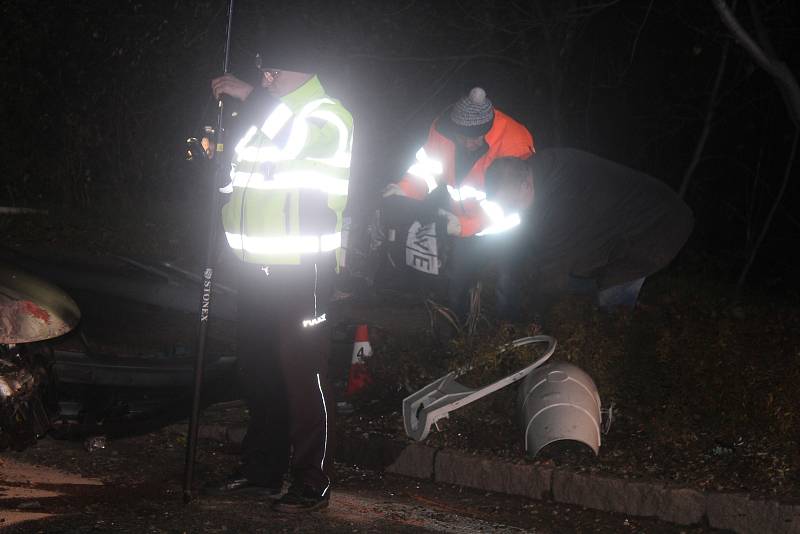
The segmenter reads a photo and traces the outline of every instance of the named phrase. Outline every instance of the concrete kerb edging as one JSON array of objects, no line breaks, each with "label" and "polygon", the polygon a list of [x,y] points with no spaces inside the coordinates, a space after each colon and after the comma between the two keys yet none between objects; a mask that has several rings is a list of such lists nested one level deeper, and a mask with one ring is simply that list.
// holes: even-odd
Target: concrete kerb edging
[{"label": "concrete kerb edging", "polygon": [[[752,498],[744,493],[705,492],[661,483],[629,480],[591,473],[580,473],[569,469],[535,465],[437,448],[414,442],[404,443],[377,434],[365,433],[359,436],[341,435],[337,441],[337,460],[370,469],[382,469],[390,473],[488,491],[580,506],[591,509],[643,517],[654,517],[667,522],[683,525],[699,524],[705,517],[712,528],[725,529],[744,534],[800,534],[800,505]],[[239,443],[244,435],[243,429],[216,426],[200,427],[200,437]]]}]

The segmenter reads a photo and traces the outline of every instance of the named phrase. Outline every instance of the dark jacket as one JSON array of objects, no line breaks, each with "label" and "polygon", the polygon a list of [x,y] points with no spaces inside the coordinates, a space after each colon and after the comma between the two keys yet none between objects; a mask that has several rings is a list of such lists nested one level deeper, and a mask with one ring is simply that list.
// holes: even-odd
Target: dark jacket
[{"label": "dark jacket", "polygon": [[523,216],[523,230],[536,269],[546,275],[566,274],[596,279],[601,288],[649,275],[667,265],[685,243],[693,226],[693,216],[690,209],[669,186],[657,179],[643,173],[583,151],[572,149],[542,149],[531,160],[534,185],[534,202]]}]

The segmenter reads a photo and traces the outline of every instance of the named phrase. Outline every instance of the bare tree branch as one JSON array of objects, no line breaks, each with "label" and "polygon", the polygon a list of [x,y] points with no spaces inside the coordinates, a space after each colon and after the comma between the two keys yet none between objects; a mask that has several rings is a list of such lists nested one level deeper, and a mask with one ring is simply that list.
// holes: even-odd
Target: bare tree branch
[{"label": "bare tree branch", "polygon": [[594,3],[582,6],[578,6],[571,9],[568,14],[569,17],[590,17],[620,2],[620,0],[610,0],[610,1]]},{"label": "bare tree branch", "polygon": [[348,54],[347,59],[370,59],[388,62],[434,62],[457,61],[467,61],[477,59],[491,59],[516,65],[523,66],[522,62],[513,58],[496,54],[471,54],[443,56],[387,56],[376,54]]},{"label": "bare tree branch", "polygon": [[719,13],[723,22],[735,36],[739,42],[751,55],[757,63],[773,77],[785,93],[789,115],[796,126],[800,124],[800,88],[794,76],[785,63],[773,57],[768,56],[766,52],[758,45],[740,24],[724,0],[711,0],[714,6]]},{"label": "bare tree branch", "polygon": [[747,275],[764,240],[770,226],[773,218],[780,204],[786,190],[793,169],[797,151],[798,143],[800,139],[800,129],[796,128],[792,144],[790,155],[784,173],[783,181],[755,244],[752,249],[747,262],[742,271],[737,282],[737,292],[741,290]]},{"label": "bare tree branch", "polygon": [[654,0],[650,0],[647,10],[640,25],[637,30],[636,34],[631,50],[628,67],[624,70],[627,72],[633,62],[635,55],[637,46],[643,29],[646,24],[652,9],[653,3]]},{"label": "bare tree branch", "polygon": [[2,206],[4,207],[0,207],[0,215],[6,215],[29,214],[48,214],[48,211],[46,210],[32,208],[20,207],[6,207]]},{"label": "bare tree branch", "polygon": [[[724,0],[712,0],[714,6],[720,15],[723,22],[760,66],[773,77],[781,90],[788,113],[795,127],[795,132],[790,154],[784,174],[783,181],[755,244],[737,282],[737,292],[741,291],[747,275],[768,231],[775,213],[781,202],[790,178],[796,156],[798,141],[800,137],[800,88],[795,77],[784,63],[762,49],[741,26],[733,13]],[[768,49],[772,48],[765,30],[762,26],[760,34]],[[758,16],[757,9],[752,9],[753,16]]]},{"label": "bare tree branch", "polygon": [[753,179],[752,189],[750,193],[750,202],[749,202],[745,212],[746,230],[746,237],[748,246],[752,245],[753,239],[753,222],[755,218],[757,193],[758,192],[761,175],[761,167],[764,155],[764,145],[763,142],[759,150],[759,156]]},{"label": "bare tree branch", "polygon": [[452,77],[470,61],[468,60],[462,60],[447,70],[436,80],[432,86],[435,88],[427,92],[428,96],[415,109],[408,113],[399,129],[401,130],[405,130],[418,113],[428,105],[447,85]]},{"label": "bare tree branch", "polygon": [[[759,44],[768,57],[777,57],[777,54],[773,46],[770,38],[761,18],[759,9],[755,0],[749,0],[748,3]],[[734,13],[736,4],[734,2]]]},{"label": "bare tree branch", "polygon": [[726,66],[730,44],[730,40],[725,39],[718,69],[711,92],[709,96],[707,111],[705,116],[703,129],[694,151],[691,161],[684,174],[678,194],[682,198],[684,198],[690,182],[696,168],[699,162],[709,136],[714,118],[720,89]]}]

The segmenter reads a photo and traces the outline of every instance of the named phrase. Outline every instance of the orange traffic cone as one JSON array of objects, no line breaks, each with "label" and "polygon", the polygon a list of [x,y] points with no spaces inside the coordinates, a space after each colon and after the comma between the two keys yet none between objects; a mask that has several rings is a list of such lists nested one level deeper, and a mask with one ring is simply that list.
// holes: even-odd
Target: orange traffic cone
[{"label": "orange traffic cone", "polygon": [[368,329],[366,324],[359,324],[356,328],[355,336],[347,387],[345,394],[349,397],[359,392],[366,386],[373,381],[366,367],[366,359],[372,356],[372,350],[368,335]]}]

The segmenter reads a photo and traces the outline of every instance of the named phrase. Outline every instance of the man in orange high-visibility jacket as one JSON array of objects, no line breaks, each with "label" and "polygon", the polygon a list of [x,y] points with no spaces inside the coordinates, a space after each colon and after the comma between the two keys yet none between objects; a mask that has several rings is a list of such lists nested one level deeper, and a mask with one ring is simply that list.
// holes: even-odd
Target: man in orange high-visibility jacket
[{"label": "man in orange high-visibility jacket", "polygon": [[[420,222],[409,231],[432,234],[429,224],[436,220],[442,221],[448,235],[463,239],[455,239],[448,269],[449,279],[449,305],[462,315],[465,311],[467,289],[477,276],[471,259],[483,246],[484,236],[501,231],[506,224],[487,201],[484,187],[485,171],[495,159],[503,157],[529,158],[535,153],[533,137],[526,127],[494,107],[482,88],[476,87],[446,110],[432,123],[426,143],[417,151],[415,160],[401,180],[388,186],[384,191],[383,213],[385,221],[391,226]],[[432,262],[407,263],[411,268],[438,275],[435,257]],[[427,264],[433,266],[432,270],[424,268]]]}]

